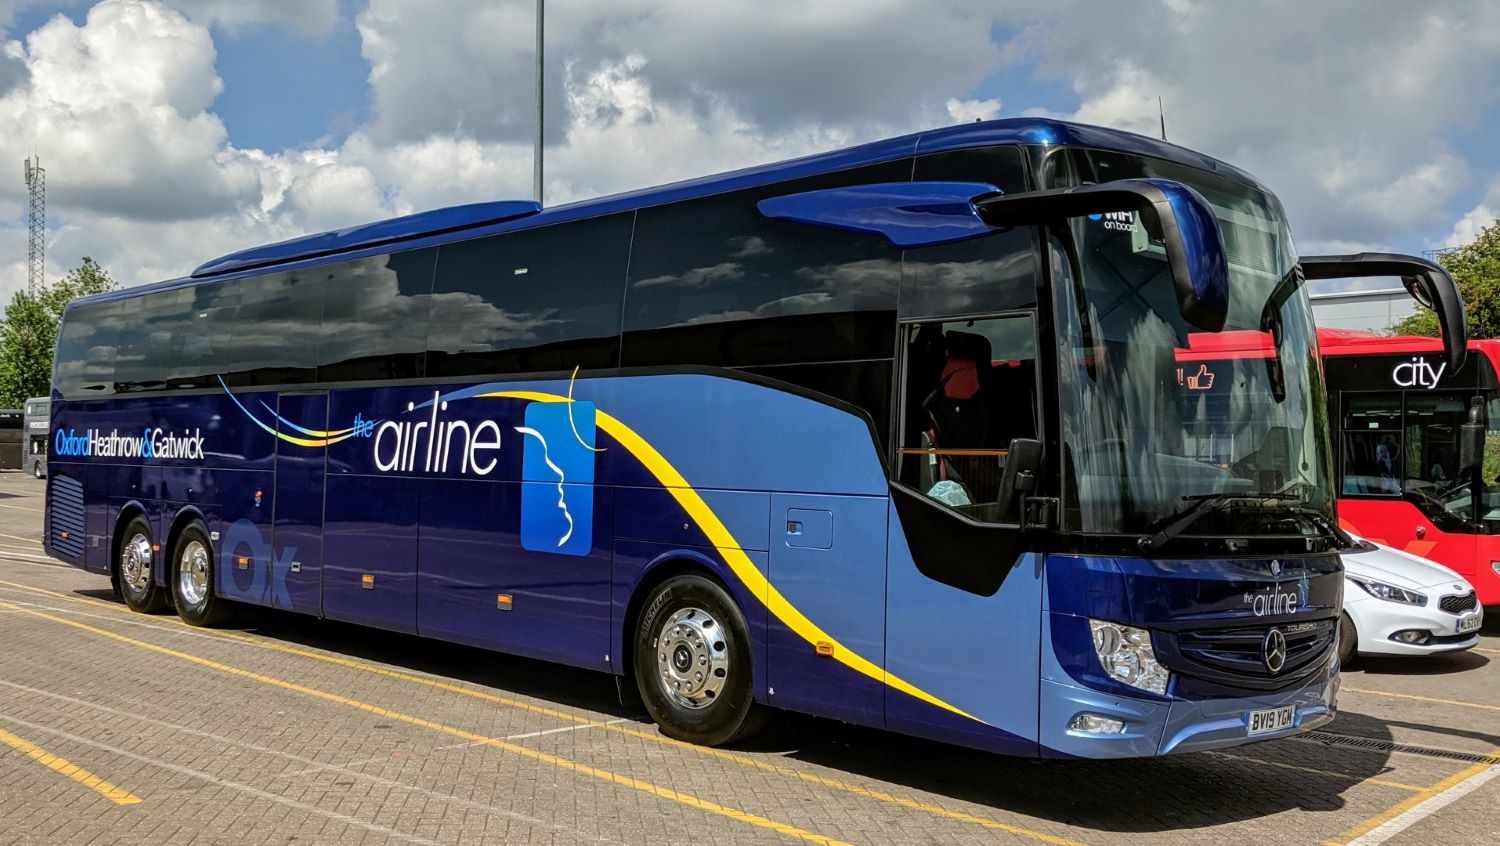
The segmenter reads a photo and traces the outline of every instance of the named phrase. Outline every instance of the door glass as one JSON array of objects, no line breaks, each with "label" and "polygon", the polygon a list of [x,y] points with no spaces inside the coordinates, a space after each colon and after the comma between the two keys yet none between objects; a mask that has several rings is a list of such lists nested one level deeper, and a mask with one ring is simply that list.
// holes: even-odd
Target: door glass
[{"label": "door glass", "polygon": [[997,522],[1003,518],[995,504],[1010,439],[1037,437],[1036,393],[1036,346],[1032,314],[996,318],[926,322],[908,325],[903,336],[906,346],[903,436],[899,453],[898,477],[902,483],[972,519]]},{"label": "door glass", "polygon": [[1344,433],[1343,456],[1343,490],[1344,494],[1400,496],[1400,482],[1401,464],[1401,395],[1396,393],[1353,396],[1347,397],[1342,429]]}]

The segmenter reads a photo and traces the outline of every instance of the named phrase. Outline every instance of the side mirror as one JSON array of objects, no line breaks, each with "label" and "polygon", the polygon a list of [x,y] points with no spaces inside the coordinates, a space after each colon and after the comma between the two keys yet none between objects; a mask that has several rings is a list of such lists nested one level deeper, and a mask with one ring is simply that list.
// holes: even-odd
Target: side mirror
[{"label": "side mirror", "polygon": [[1460,426],[1459,459],[1459,474],[1466,473],[1482,464],[1486,430],[1484,419],[1483,401],[1481,397],[1474,397],[1469,408],[1467,421]]},{"label": "side mirror", "polygon": [[1035,490],[1038,473],[1042,466],[1043,444],[1037,439],[1015,438],[1010,441],[1005,466],[1002,474],[997,501],[1000,514],[1011,515],[1020,495]]},{"label": "side mirror", "polygon": [[968,182],[916,182],[857,185],[774,197],[759,201],[758,208],[766,216],[839,229],[884,235],[897,248],[921,248],[981,237],[1010,227],[1042,225],[1068,218],[1122,211],[1137,211],[1149,237],[1163,244],[1182,316],[1199,329],[1217,332],[1223,328],[1228,310],[1228,261],[1217,219],[1205,198],[1183,183],[1154,178],[1117,180],[1112,182],[1004,195],[991,184]]},{"label": "side mirror", "polygon": [[1383,253],[1362,253],[1348,255],[1304,256],[1299,260],[1307,280],[1393,276],[1400,277],[1405,288],[1419,304],[1436,312],[1444,341],[1445,357],[1450,371],[1456,371],[1464,362],[1468,337],[1463,301],[1456,284],[1450,274],[1437,264],[1414,256]]}]

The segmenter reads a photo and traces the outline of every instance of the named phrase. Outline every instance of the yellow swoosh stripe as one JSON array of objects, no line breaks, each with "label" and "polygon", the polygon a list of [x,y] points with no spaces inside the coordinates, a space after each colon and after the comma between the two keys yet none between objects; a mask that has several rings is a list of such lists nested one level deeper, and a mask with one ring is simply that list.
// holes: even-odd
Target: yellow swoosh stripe
[{"label": "yellow swoosh stripe", "polygon": [[[882,668],[845,646],[814,623],[782,595],[765,577],[743,551],[728,529],[692,486],[653,446],[620,420],[596,408],[596,423],[633,455],[673,496],[695,522],[711,544],[725,560],[736,577],[755,595],[762,597],[769,611],[779,620],[809,644],[824,642],[834,644],[834,658],[859,673],[932,705],[977,722],[984,721],[940,699]],[[544,402],[568,402],[565,396],[531,391],[501,391],[477,395],[484,398],[505,398]]]}]

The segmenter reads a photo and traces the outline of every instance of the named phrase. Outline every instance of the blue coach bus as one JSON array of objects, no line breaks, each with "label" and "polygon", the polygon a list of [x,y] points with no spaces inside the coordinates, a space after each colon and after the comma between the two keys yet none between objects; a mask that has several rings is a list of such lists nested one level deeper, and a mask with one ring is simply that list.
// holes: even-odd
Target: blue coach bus
[{"label": "blue coach bus", "polygon": [[[1131,134],[1042,119],[976,123],[548,210],[528,202],[489,203],[430,212],[235,253],[202,265],[188,278],[78,299],[65,312],[55,366],[45,545],[56,558],[111,578],[129,607],[215,625],[234,604],[269,606],[614,673],[671,737],[718,745],[752,733],[773,707],[1024,756],[1127,757],[1212,748],[1309,729],[1331,719],[1338,679],[1334,645],[1341,581],[1323,388],[1309,301],[1278,201],[1250,175],[1198,153]],[[1181,373],[1183,352],[1226,330],[1252,333],[1269,352],[1214,360],[1214,414],[1197,397],[1207,373]]]}]

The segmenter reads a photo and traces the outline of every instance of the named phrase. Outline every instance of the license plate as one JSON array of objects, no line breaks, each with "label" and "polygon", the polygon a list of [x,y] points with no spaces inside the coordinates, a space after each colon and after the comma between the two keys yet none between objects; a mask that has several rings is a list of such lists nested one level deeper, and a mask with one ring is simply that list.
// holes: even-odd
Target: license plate
[{"label": "license plate", "polygon": [[1292,727],[1294,722],[1295,706],[1289,706],[1253,711],[1247,713],[1247,736],[1253,736],[1279,731]]},{"label": "license plate", "polygon": [[1471,614],[1459,618],[1456,630],[1458,634],[1464,634],[1476,631],[1481,627],[1482,619],[1478,614]]}]

